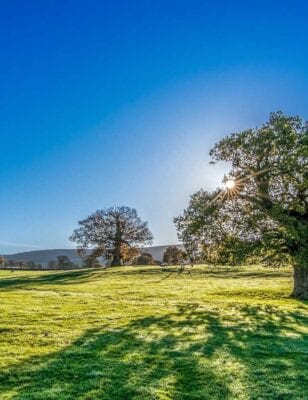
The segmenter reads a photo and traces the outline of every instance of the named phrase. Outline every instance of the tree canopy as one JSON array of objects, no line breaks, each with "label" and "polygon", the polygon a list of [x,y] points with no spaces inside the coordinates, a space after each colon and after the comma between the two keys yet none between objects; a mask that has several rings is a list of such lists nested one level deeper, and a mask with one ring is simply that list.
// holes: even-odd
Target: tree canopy
[{"label": "tree canopy", "polygon": [[[227,162],[230,166],[229,176],[225,178],[226,188],[210,193],[201,190],[192,196],[190,204],[181,217],[174,219],[183,243],[195,241],[202,245],[206,244],[211,245],[227,243],[230,238],[236,239],[246,244],[242,249],[243,257],[249,253],[258,250],[260,255],[267,248],[271,254],[271,260],[281,259],[284,254],[291,259],[294,266],[294,286],[293,295],[302,298],[308,298],[308,183],[308,125],[299,116],[289,117],[280,112],[270,114],[269,121],[260,128],[251,129],[229,135],[218,142],[210,152],[214,163],[220,161]],[[235,252],[242,246],[234,246]]]}]

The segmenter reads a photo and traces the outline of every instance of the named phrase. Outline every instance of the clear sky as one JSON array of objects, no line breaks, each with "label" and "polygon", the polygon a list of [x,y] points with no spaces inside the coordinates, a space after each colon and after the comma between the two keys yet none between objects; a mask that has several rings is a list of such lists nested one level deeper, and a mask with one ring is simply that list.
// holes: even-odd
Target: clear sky
[{"label": "clear sky", "polygon": [[172,219],[182,211],[192,193],[200,188],[212,189],[220,185],[226,167],[208,166],[208,151],[215,142],[226,134],[262,124],[267,119],[269,112],[279,110],[308,119],[308,1],[212,1],[179,0],[71,1],[10,0],[1,3],[0,24],[0,149],[0,254],[37,249],[73,247],[68,238],[78,221],[97,209],[114,205],[134,206],[142,218],[147,220],[155,238],[154,244],[169,244],[177,241]]}]

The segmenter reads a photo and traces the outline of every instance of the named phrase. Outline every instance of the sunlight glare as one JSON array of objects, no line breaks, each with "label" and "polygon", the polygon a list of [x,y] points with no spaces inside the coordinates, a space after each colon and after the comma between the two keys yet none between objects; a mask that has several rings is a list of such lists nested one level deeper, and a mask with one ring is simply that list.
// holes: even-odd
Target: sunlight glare
[{"label": "sunlight glare", "polygon": [[229,189],[233,189],[235,186],[235,181],[232,179],[228,179],[225,184],[226,188]]}]

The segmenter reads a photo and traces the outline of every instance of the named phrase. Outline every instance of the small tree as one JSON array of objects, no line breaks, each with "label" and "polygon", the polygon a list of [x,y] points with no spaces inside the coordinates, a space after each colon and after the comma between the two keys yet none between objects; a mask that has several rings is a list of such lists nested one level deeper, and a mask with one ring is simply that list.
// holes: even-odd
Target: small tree
[{"label": "small tree", "polygon": [[74,264],[72,261],[70,261],[68,257],[63,255],[61,255],[57,257],[57,261],[56,263],[58,268],[63,269],[67,269],[74,268],[75,265]]},{"label": "small tree", "polygon": [[6,260],[5,265],[6,267],[11,268],[15,268],[16,266],[16,262],[14,260],[10,259],[8,260]]},{"label": "small tree", "polygon": [[138,246],[151,243],[153,237],[147,226],[147,222],[142,222],[138,216],[136,210],[131,208],[122,206],[109,208],[97,211],[84,220],[79,222],[79,227],[73,233],[70,240],[77,242],[79,248],[79,252],[84,252],[90,249],[90,255],[94,253],[96,257],[103,256],[107,259],[111,258],[111,266],[122,265],[123,261],[127,255],[129,249],[134,249]]},{"label": "small tree", "polygon": [[23,261],[17,261],[16,264],[19,268],[19,269],[23,270],[21,269],[24,269],[25,265],[25,262]]},{"label": "small tree", "polygon": [[101,252],[100,249],[94,249],[90,252],[85,249],[81,248],[79,248],[78,250],[77,248],[77,253],[80,257],[82,260],[82,266],[86,268],[100,267],[100,264],[97,258],[101,256]]},{"label": "small tree", "polygon": [[25,267],[28,269],[37,269],[37,264],[33,261],[29,260],[31,261],[27,261],[25,264]]},{"label": "small tree", "polygon": [[57,269],[58,265],[57,266],[57,261],[53,260],[50,260],[48,263],[48,269]]},{"label": "small tree", "polygon": [[168,246],[165,251],[163,257],[163,262],[170,265],[176,265],[180,264],[180,263],[183,258],[183,251],[176,246]]},{"label": "small tree", "polygon": [[152,255],[148,253],[142,253],[134,259],[134,265],[155,265],[155,261]]}]

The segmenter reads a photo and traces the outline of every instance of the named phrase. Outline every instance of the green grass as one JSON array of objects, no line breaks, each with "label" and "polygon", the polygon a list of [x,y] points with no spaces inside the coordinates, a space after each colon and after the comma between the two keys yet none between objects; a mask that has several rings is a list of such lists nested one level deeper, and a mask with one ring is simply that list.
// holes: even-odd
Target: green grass
[{"label": "green grass", "polygon": [[308,399],[308,304],[288,298],[292,283],[291,270],[287,269],[195,267],[191,273],[178,274],[174,268],[163,271],[157,267],[124,267],[98,271],[84,270],[64,272],[20,272],[0,271],[0,399],[39,399],[138,400],[173,399],[177,400],[254,399]]}]

